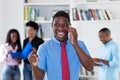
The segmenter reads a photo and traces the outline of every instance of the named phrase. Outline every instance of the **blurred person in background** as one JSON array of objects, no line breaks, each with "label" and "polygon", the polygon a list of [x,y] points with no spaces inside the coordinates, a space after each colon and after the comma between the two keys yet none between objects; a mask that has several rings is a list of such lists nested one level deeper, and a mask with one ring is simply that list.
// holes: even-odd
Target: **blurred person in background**
[{"label": "blurred person in background", "polygon": [[18,59],[13,59],[10,53],[13,52],[19,52],[23,49],[21,49],[20,36],[18,30],[14,29],[10,29],[7,34],[6,41],[6,43],[0,46],[0,53],[1,59],[0,57],[0,62],[4,62],[4,66],[2,72],[2,79],[0,80],[20,80],[20,73],[19,64],[21,63],[21,59],[17,58]]},{"label": "blurred person in background", "polygon": [[100,41],[104,44],[103,45],[100,50],[100,56],[99,58],[95,58],[93,59],[94,61],[95,66],[99,66],[98,79],[99,80],[118,80],[118,71],[119,73],[118,68],[120,63],[119,62],[119,55],[118,57],[119,53],[119,46],[111,37],[111,31],[107,28],[102,28],[99,32],[98,34],[99,36]]},{"label": "blurred person in background", "polygon": [[[37,51],[37,50],[39,46],[40,45],[45,42],[44,41],[43,39],[38,37],[37,34],[39,28],[37,23],[33,21],[30,21],[26,23],[26,29],[27,37],[28,38],[24,39],[23,43],[24,41],[23,46],[23,50],[29,41],[31,43],[33,48]],[[29,61],[27,60],[29,59],[25,59],[24,62],[23,75],[24,80],[34,80],[34,79],[32,75],[32,67]]]}]

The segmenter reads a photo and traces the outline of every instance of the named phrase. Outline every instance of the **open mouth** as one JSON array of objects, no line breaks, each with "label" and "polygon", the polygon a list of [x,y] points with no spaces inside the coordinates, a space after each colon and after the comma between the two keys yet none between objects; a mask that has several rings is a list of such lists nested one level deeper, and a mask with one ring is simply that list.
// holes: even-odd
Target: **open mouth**
[{"label": "open mouth", "polygon": [[63,38],[65,35],[65,33],[63,32],[58,32],[57,34],[59,38]]}]

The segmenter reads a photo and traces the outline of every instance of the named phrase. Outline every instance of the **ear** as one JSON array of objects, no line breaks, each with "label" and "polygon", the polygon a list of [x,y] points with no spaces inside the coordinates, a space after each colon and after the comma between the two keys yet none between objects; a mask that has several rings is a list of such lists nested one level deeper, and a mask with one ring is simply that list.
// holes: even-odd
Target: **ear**
[{"label": "ear", "polygon": [[106,34],[106,37],[110,37],[110,34]]},{"label": "ear", "polygon": [[53,27],[53,22],[51,25],[52,29]]}]

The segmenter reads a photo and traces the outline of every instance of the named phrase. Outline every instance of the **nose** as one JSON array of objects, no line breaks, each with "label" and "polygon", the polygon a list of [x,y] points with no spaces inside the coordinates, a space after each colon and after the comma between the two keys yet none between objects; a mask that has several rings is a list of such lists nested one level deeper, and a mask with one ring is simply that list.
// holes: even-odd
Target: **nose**
[{"label": "nose", "polygon": [[65,27],[63,25],[59,25],[58,29],[60,30],[64,30]]}]

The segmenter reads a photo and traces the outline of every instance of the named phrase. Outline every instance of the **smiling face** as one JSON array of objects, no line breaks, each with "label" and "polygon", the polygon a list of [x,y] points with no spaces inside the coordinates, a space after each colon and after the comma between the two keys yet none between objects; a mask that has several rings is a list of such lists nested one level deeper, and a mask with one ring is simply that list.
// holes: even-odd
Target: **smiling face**
[{"label": "smiling face", "polygon": [[100,33],[99,31],[99,38],[102,43],[105,44],[110,40],[111,40],[111,39],[110,35],[101,31]]},{"label": "smiling face", "polygon": [[14,33],[11,33],[10,37],[11,41],[11,43],[15,43],[14,44],[17,42],[18,36],[16,32],[12,32]]},{"label": "smiling face", "polygon": [[53,22],[52,26],[54,33],[55,38],[61,42],[65,42],[66,41],[68,37],[68,33],[69,23],[67,18],[65,17],[55,17],[55,18]]},{"label": "smiling face", "polygon": [[26,28],[27,35],[30,37],[35,37],[37,30],[36,31],[33,27],[29,26]]}]

